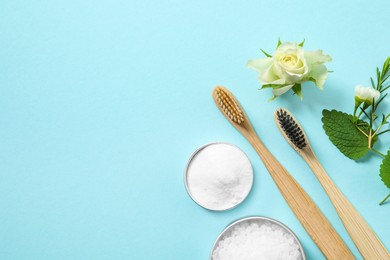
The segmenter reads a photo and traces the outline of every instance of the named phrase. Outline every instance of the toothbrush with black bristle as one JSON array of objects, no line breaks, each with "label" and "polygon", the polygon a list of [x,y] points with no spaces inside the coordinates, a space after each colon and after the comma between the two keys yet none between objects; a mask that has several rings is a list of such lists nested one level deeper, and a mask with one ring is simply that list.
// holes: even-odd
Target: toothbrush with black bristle
[{"label": "toothbrush with black bristle", "polygon": [[224,87],[216,86],[212,93],[213,98],[218,108],[229,122],[249,141],[260,157],[284,198],[302,225],[327,259],[332,260],[351,260],[355,259],[353,255],[331,224],[325,216],[310,197],[296,181],[279,162],[268,150],[261,141],[256,133],[242,107],[232,93]]},{"label": "toothbrush with black bristle", "polygon": [[312,170],[328,195],[338,214],[350,236],[363,257],[367,260],[372,259],[379,259],[383,260],[390,259],[390,256],[387,250],[373,231],[359,213],[342,193],[327,174],[315,155],[310,145],[306,134],[298,122],[288,110],[280,108],[275,111],[274,116],[275,121],[279,129],[284,137],[288,142],[303,158]]}]

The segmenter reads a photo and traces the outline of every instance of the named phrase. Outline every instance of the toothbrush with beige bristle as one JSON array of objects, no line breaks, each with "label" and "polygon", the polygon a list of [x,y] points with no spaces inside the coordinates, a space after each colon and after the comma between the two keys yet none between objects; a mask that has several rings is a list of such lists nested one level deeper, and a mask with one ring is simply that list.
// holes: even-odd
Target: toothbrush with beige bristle
[{"label": "toothbrush with beige bristle", "polygon": [[257,135],[244,111],[236,99],[226,88],[217,86],[213,91],[212,96],[217,106],[223,114],[234,127],[248,140],[261,158],[284,198],[302,225],[327,259],[340,260],[344,260],[355,259],[353,255],[338,234],[324,215],[309,196],[272,154],[266,148]]},{"label": "toothbrush with beige bristle", "polygon": [[315,155],[310,145],[306,134],[296,119],[292,116],[290,112],[285,109],[277,109],[274,115],[275,121],[280,131],[291,146],[300,154],[310,167],[325,190],[350,236],[363,257],[368,260],[371,259],[379,259],[383,260],[390,259],[389,253],[376,235],[359,213],[336,186],[324,169]]}]

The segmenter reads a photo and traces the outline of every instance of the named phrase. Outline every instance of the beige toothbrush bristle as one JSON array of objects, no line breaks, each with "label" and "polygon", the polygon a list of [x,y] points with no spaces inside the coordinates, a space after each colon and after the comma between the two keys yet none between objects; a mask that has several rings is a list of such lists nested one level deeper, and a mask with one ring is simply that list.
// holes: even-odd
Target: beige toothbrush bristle
[{"label": "beige toothbrush bristle", "polygon": [[240,125],[244,122],[244,115],[240,107],[236,101],[231,97],[229,95],[225,90],[220,87],[216,87],[215,92],[217,102],[221,109],[226,115],[229,118],[234,122]]}]

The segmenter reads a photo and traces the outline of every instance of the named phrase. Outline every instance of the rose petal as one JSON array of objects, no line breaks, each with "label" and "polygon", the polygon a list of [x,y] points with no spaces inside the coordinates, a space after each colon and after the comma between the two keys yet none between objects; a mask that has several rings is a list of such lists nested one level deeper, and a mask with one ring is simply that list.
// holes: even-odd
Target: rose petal
[{"label": "rose petal", "polygon": [[262,83],[263,84],[273,84],[280,85],[285,84],[285,79],[281,78],[277,75],[274,72],[274,66],[271,66],[267,69],[260,75],[259,79]]},{"label": "rose petal", "polygon": [[297,83],[301,81],[306,75],[306,73],[300,74],[295,73],[287,71],[285,71],[285,77],[287,81],[287,82],[292,83]]},{"label": "rose petal", "polygon": [[327,69],[325,65],[321,64],[322,65],[314,65],[308,75],[308,78],[310,78],[314,80],[317,87],[321,89],[323,89],[323,87],[327,78],[328,73]]},{"label": "rose petal", "polygon": [[325,55],[322,50],[319,50],[315,51],[306,51],[304,55],[305,55],[305,58],[308,64],[315,65],[323,64],[323,63],[332,61],[332,59],[329,55]]},{"label": "rose petal", "polygon": [[273,61],[273,58],[267,57],[268,58],[264,58],[255,60],[249,60],[247,64],[247,67],[251,68],[261,73],[271,66]]},{"label": "rose petal", "polygon": [[272,90],[274,96],[279,96],[285,93],[293,87],[293,85],[288,85],[280,88],[276,88]]}]

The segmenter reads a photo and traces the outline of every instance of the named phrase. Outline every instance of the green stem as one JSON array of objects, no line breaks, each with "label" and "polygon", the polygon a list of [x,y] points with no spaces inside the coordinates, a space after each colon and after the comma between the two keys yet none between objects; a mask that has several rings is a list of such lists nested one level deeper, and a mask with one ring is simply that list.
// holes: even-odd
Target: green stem
[{"label": "green stem", "polygon": [[389,197],[390,199],[390,194],[388,194],[379,204],[379,205],[383,205],[386,201]]},{"label": "green stem", "polygon": [[357,129],[364,135],[368,138],[368,136],[361,128],[357,126]]},{"label": "green stem", "polygon": [[369,134],[368,141],[368,148],[372,149],[372,137],[373,139],[372,131],[373,123],[375,114],[374,113],[374,101],[373,99],[372,107],[370,115],[369,133],[368,136]]},{"label": "green stem", "polygon": [[373,137],[377,134],[384,124],[382,123],[381,123],[373,134]]},{"label": "green stem", "polygon": [[357,117],[357,120],[358,122],[364,110],[361,110]]},{"label": "green stem", "polygon": [[371,147],[371,150],[379,155],[383,157],[387,156],[386,155]]},{"label": "green stem", "polygon": [[357,108],[360,106],[355,106],[353,116],[353,122],[356,123],[358,122],[358,117],[357,119],[356,114]]},{"label": "green stem", "polygon": [[385,133],[390,131],[390,129],[388,129],[386,130],[381,132],[376,135],[378,136]]}]

